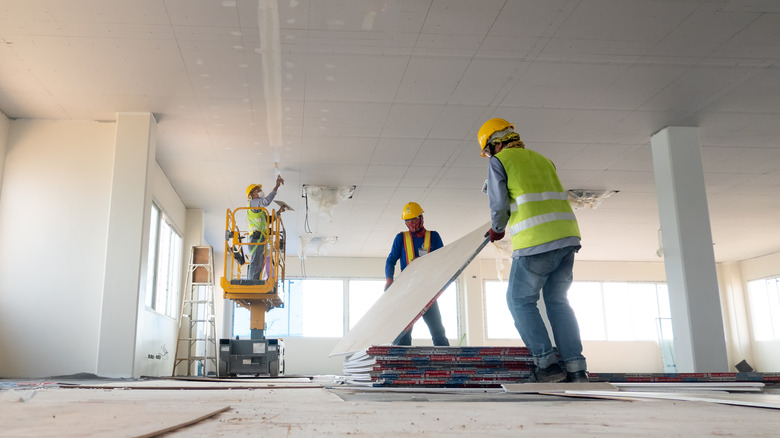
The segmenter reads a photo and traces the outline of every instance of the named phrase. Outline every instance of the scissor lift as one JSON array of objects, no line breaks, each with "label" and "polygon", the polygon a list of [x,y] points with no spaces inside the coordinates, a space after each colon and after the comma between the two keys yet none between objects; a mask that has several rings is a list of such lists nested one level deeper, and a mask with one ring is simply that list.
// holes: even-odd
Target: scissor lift
[{"label": "scissor lift", "polygon": [[[225,377],[243,375],[266,375],[274,377],[284,374],[284,344],[282,339],[269,339],[265,337],[265,313],[274,308],[283,307],[283,301],[279,294],[279,289],[283,283],[285,274],[285,229],[279,214],[274,209],[270,213],[264,208],[258,208],[267,214],[269,231],[266,239],[255,243],[249,243],[249,232],[239,230],[235,217],[244,218],[249,207],[242,207],[232,210],[228,209],[226,216],[226,233],[224,275],[221,279],[221,286],[224,292],[224,298],[233,300],[240,306],[250,310],[250,339],[220,339],[219,354],[219,377]],[[248,280],[243,270],[251,261],[243,255],[250,253],[252,246],[265,246],[265,254],[266,260],[264,270],[259,280]]]}]

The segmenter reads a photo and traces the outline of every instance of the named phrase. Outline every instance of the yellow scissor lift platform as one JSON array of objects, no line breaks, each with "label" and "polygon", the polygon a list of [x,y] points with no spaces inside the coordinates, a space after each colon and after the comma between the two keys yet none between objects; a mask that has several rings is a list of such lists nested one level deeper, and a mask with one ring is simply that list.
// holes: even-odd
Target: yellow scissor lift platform
[{"label": "yellow scissor lift platform", "polygon": [[[228,209],[226,216],[226,233],[224,271],[220,284],[224,292],[224,298],[234,301],[240,306],[250,310],[250,339],[220,339],[218,376],[223,377],[243,375],[268,375],[275,377],[284,373],[284,342],[280,339],[269,339],[265,337],[265,313],[274,308],[283,307],[283,301],[279,294],[279,289],[283,284],[285,273],[285,245],[286,233],[279,213],[262,208],[251,208],[255,211],[262,210],[268,219],[268,232],[264,239],[254,243],[250,242],[250,233],[239,229],[235,216],[245,218],[249,207],[240,207],[232,210]],[[250,254],[253,247],[259,250],[264,247],[265,263],[259,279],[248,279],[244,267],[248,268],[251,258],[243,255]]]}]

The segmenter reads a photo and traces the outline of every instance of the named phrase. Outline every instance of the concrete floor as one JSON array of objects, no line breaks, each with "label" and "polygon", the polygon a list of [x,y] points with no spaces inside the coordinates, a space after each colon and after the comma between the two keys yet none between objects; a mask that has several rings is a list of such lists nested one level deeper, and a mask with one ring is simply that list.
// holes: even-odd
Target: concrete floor
[{"label": "concrete floor", "polygon": [[[546,436],[550,437],[631,436],[697,437],[702,436],[777,437],[780,424],[780,409],[740,406],[711,402],[655,399],[618,400],[536,394],[520,394],[497,391],[399,391],[346,387],[329,377],[252,379],[214,382],[161,379],[143,380],[110,380],[24,381],[0,380],[0,437],[90,436],[97,437],[140,437],[161,436],[180,437],[249,436],[282,437],[343,436],[357,437],[460,436]],[[762,393],[742,393],[708,392],[706,397],[771,403],[780,407],[780,391],[769,387]]]}]

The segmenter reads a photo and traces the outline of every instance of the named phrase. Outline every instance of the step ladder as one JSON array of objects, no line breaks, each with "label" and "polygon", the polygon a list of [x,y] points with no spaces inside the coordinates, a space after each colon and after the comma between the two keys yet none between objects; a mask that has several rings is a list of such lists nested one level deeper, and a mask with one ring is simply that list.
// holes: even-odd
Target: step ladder
[{"label": "step ladder", "polygon": [[182,304],[179,322],[179,335],[173,371],[173,376],[201,376],[216,375],[218,371],[215,318],[213,252],[211,246],[191,246],[186,292]]}]

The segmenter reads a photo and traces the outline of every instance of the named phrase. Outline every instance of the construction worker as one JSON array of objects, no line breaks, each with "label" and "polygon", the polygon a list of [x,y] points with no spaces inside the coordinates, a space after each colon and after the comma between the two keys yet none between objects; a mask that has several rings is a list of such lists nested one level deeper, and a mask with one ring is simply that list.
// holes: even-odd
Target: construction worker
[{"label": "construction worker", "polygon": [[[492,221],[488,236],[491,242],[501,240],[508,228],[513,247],[512,262],[507,293],[507,303],[521,338],[533,356],[535,366],[530,380],[540,382],[588,382],[586,360],[582,353],[581,337],[576,316],[567,299],[568,290],[573,280],[572,272],[575,253],[581,248],[578,224],[552,162],[541,154],[527,149],[511,123],[498,117],[484,123],[477,133],[482,157],[489,157],[487,189]],[[557,349],[566,365],[562,369],[537,305],[540,295],[541,290]]]},{"label": "construction worker", "polygon": [[[250,184],[246,190],[248,201],[247,217],[249,234],[249,243],[266,242],[268,237],[269,231],[268,216],[265,210],[254,208],[267,207],[274,200],[280,185],[285,183],[280,174],[276,179],[275,185],[271,192],[266,196],[262,191],[262,184]],[[251,260],[249,266],[247,280],[259,280],[264,266],[266,244],[259,245],[249,245]]]},{"label": "construction worker", "polygon": [[[416,258],[443,247],[442,241],[438,232],[425,229],[423,219],[423,211],[419,204],[410,201],[403,208],[402,217],[408,230],[397,234],[394,240],[391,251],[386,261],[386,280],[385,291],[389,288],[393,281],[396,262],[400,261],[401,270],[403,270]],[[438,303],[435,301],[422,316],[430,331],[434,346],[448,346],[449,344],[442,321]],[[397,345],[411,345],[412,329],[400,335],[393,343]]]}]

